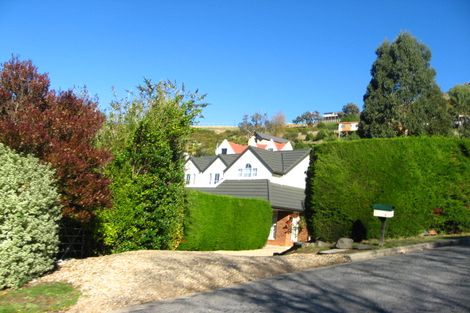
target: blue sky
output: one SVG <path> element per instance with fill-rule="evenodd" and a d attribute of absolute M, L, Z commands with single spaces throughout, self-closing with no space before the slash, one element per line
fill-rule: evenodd
<path fill-rule="evenodd" d="M 431 49 L 433 55 L 431 63 L 437 72 L 436 81 L 444 92 L 455 85 L 470 81 L 470 1 L 435 0 L 421 1 L 299 1 L 254 0 L 248 1 L 27 1 L 0 0 L 0 63 L 7 61 L 13 53 L 23 59 L 31 59 L 41 72 L 48 72 L 54 89 L 65 89 L 86 85 L 90 93 L 99 97 L 100 108 L 105 111 L 113 97 L 112 86 L 123 96 L 127 90 L 132 90 L 147 77 L 155 81 L 169 79 L 185 84 L 190 89 L 207 93 L 210 105 L 205 110 L 201 125 L 222 124 L 236 125 L 244 115 L 259 112 L 270 115 L 283 111 L 288 121 L 307 110 L 324 112 L 340 110 L 345 103 L 355 102 L 362 108 L 362 98 L 370 78 L 370 69 L 375 57 L 375 50 L 385 39 L 394 40 L 400 31 L 408 31 Z"/>

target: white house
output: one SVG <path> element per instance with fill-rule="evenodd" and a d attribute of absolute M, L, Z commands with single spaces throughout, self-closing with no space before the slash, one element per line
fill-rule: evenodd
<path fill-rule="evenodd" d="M 322 115 L 322 122 L 338 122 L 340 121 L 340 117 L 338 113 L 336 112 L 327 112 Z"/>
<path fill-rule="evenodd" d="M 340 137 L 345 134 L 358 131 L 358 128 L 359 122 L 340 122 L 338 125 L 338 136 Z"/>
<path fill-rule="evenodd" d="M 230 195 L 238 197 L 261 198 L 269 200 L 273 208 L 273 221 L 268 243 L 282 245 L 290 245 L 295 241 L 308 239 L 306 229 L 300 230 L 299 225 L 300 216 L 304 210 L 306 175 L 309 163 L 310 150 L 270 151 L 250 146 L 239 154 L 220 154 L 216 156 L 194 158 L 190 156 L 185 165 L 186 187 L 210 193 Z"/>
<path fill-rule="evenodd" d="M 216 155 L 229 154 L 240 154 L 244 152 L 249 146 L 271 151 L 289 151 L 294 149 L 290 141 L 286 140 L 286 139 L 273 136 L 256 132 L 248 141 L 248 144 L 246 145 L 237 144 L 224 139 L 221 144 L 216 147 L 215 152 Z"/>

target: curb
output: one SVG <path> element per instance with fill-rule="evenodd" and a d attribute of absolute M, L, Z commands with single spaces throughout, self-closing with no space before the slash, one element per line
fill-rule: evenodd
<path fill-rule="evenodd" d="M 461 238 L 455 239 L 439 240 L 434 242 L 418 244 L 406 246 L 377 250 L 345 254 L 351 261 L 351 262 L 355 262 L 372 259 L 387 256 L 403 254 L 422 251 L 424 250 L 431 249 L 448 246 L 461 245 L 470 245 L 470 237 L 463 237 Z"/>

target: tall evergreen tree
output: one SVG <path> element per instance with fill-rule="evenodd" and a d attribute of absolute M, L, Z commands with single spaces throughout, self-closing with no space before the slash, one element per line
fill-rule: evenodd
<path fill-rule="evenodd" d="M 391 137 L 407 135 L 431 135 L 435 134 L 446 135 L 451 131 L 451 121 L 446 102 L 435 80 L 436 73 L 430 64 L 431 52 L 425 45 L 417 41 L 411 34 L 404 32 L 392 43 L 385 41 L 376 51 L 377 58 L 372 67 L 371 72 L 372 77 L 364 97 L 364 108 L 361 114 L 361 121 L 359 127 L 359 134 L 363 137 Z"/>

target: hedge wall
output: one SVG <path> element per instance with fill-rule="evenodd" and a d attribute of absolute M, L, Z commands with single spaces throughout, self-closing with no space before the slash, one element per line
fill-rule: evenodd
<path fill-rule="evenodd" d="M 214 195 L 198 192 L 191 191 L 189 194 L 189 209 L 186 213 L 185 224 L 184 239 L 178 248 L 180 250 L 200 250 L 204 251 L 213 250 L 236 250 L 255 249 L 263 247 L 266 243 L 270 228 L 272 219 L 272 210 L 270 204 L 266 201 L 258 199 L 244 199 L 227 196 Z"/>
<path fill-rule="evenodd" d="M 307 185 L 306 200 L 308 220 L 311 233 L 316 239 L 333 240 L 343 236 L 353 236 L 356 240 L 379 236 L 380 226 L 378 219 L 372 216 L 372 204 L 377 203 L 388 203 L 395 206 L 395 217 L 389 220 L 387 235 L 392 237 L 417 235 L 430 228 L 443 232 L 457 232 L 470 230 L 470 140 L 463 139 L 434 137 L 418 138 L 373 139 L 345 142 L 336 142 L 319 145 L 312 153 Z"/>

